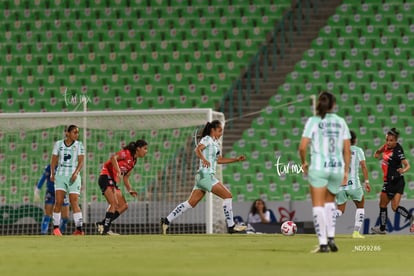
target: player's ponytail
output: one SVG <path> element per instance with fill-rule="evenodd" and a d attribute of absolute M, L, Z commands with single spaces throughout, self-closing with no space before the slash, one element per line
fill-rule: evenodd
<path fill-rule="evenodd" d="M 124 150 L 128 150 L 132 156 L 135 156 L 136 151 L 136 147 L 135 142 L 131 141 L 133 142 L 131 142 L 127 145 L 124 147 L 123 148 Z"/>
<path fill-rule="evenodd" d="M 328 112 L 333 109 L 335 102 L 336 104 L 336 100 L 334 95 L 328 92 L 321 92 L 319 95 L 316 108 L 317 114 L 318 115 L 323 119 Z"/>
<path fill-rule="evenodd" d="M 210 135 L 211 130 L 216 128 L 220 126 L 221 126 L 221 122 L 219 120 L 215 120 L 211 122 L 207 122 L 202 132 L 201 138 L 206 137 L 204 136 Z"/>
<path fill-rule="evenodd" d="M 350 138 L 351 145 L 354 145 L 356 141 L 356 139 L 357 137 L 355 132 L 351 130 L 350 132 L 351 140 Z"/>

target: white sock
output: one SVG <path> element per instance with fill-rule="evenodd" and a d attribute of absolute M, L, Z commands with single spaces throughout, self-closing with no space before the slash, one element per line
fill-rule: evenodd
<path fill-rule="evenodd" d="M 235 225 L 234 220 L 232 208 L 232 198 L 228 198 L 223 200 L 223 208 L 226 221 L 228 227 L 231 227 Z"/>
<path fill-rule="evenodd" d="M 340 217 L 343 213 L 341 210 L 337 209 L 336 210 L 336 217 Z"/>
<path fill-rule="evenodd" d="M 76 227 L 82 227 L 83 223 L 82 213 L 80 212 L 76 212 L 78 213 L 73 213 L 74 222 Z"/>
<path fill-rule="evenodd" d="M 327 233 L 327 237 L 331 238 L 335 237 L 336 217 L 336 204 L 333 202 L 329 202 L 325 203 L 326 225 Z"/>
<path fill-rule="evenodd" d="M 60 212 L 58 213 L 53 212 L 53 225 L 55 226 L 59 226 L 60 224 L 61 218 L 61 214 Z"/>
<path fill-rule="evenodd" d="M 318 237 L 319 243 L 321 245 L 327 245 L 327 241 L 326 228 L 325 208 L 320 206 L 317 206 L 312 208 L 314 224 L 315 231 Z"/>
<path fill-rule="evenodd" d="M 171 222 L 180 216 L 184 213 L 189 209 L 193 208 L 192 207 L 188 202 L 189 201 L 185 201 L 176 206 L 174 210 L 167 216 L 168 221 Z"/>
<path fill-rule="evenodd" d="M 354 231 L 358 231 L 359 232 L 362 226 L 364 219 L 365 215 L 364 208 L 358 208 L 356 209 L 355 218 L 355 224 Z"/>

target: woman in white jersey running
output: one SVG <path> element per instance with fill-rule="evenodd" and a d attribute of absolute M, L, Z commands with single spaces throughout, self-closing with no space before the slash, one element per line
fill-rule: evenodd
<path fill-rule="evenodd" d="M 336 212 L 335 195 L 338 193 L 340 185 L 345 185 L 347 182 L 350 160 L 350 133 L 347 125 L 344 119 L 332 113 L 336 103 L 334 95 L 327 92 L 323 92 L 319 94 L 316 110 L 318 114 L 309 118 L 305 126 L 299 148 L 299 152 L 302 164 L 304 175 L 308 175 L 313 208 L 312 209 L 313 214 L 315 231 L 318 237 L 319 247 L 312 252 L 335 252 L 339 250 L 334 241 L 336 218 Z M 307 149 L 310 144 L 310 166 L 307 162 Z"/>
<path fill-rule="evenodd" d="M 245 156 L 240 156 L 236 158 L 225 158 L 221 156 L 218 141 L 222 135 L 223 129 L 221 122 L 217 120 L 215 120 L 207 123 L 203 130 L 201 139 L 196 147 L 195 152 L 200 161 L 199 169 L 195 177 L 195 185 L 191 194 L 188 200 L 179 204 L 166 218 L 161 218 L 161 226 L 162 234 L 166 234 L 169 225 L 172 221 L 180 216 L 186 211 L 196 206 L 204 196 L 207 191 L 212 193 L 223 199 L 223 207 L 228 230 L 228 233 L 236 233 L 245 231 L 247 226 L 235 224 L 233 219 L 232 202 L 232 193 L 215 177 L 216 167 L 217 164 L 225 164 L 242 161 L 246 160 Z"/>
<path fill-rule="evenodd" d="M 364 187 L 366 192 L 370 192 L 371 188 L 369 184 L 368 171 L 365 160 L 365 156 L 364 152 L 360 147 L 356 146 L 357 140 L 356 133 L 352 130 L 350 131 L 351 137 L 351 158 L 349 175 L 347 184 L 344 186 L 340 186 L 340 192 L 336 195 L 337 211 L 337 217 L 341 216 L 345 211 L 347 200 L 351 198 L 354 202 L 356 207 L 355 218 L 354 230 L 352 236 L 354 238 L 365 238 L 360 232 L 364 219 L 365 215 L 364 202 L 364 192 L 359 176 L 359 168 L 361 167 L 364 178 Z"/>
<path fill-rule="evenodd" d="M 81 177 L 79 174 L 83 166 L 85 151 L 82 142 L 78 141 L 79 133 L 79 128 L 75 125 L 70 125 L 66 130 L 66 138 L 58 141 L 54 144 L 50 166 L 51 170 L 50 180 L 55 182 L 55 204 L 53 212 L 53 225 L 54 223 L 53 235 L 60 236 L 63 234 L 59 231 L 59 226 L 61 218 L 61 211 L 66 193 L 69 193 L 69 199 L 73 214 L 73 217 L 76 229 L 73 235 L 84 235 L 82 227 L 83 222 L 81 209 L 78 202 L 81 189 Z"/>

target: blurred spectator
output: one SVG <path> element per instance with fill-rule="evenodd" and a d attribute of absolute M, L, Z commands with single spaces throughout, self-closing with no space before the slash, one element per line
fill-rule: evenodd
<path fill-rule="evenodd" d="M 272 221 L 271 216 L 271 212 L 267 208 L 265 203 L 262 199 L 258 199 L 254 201 L 252 205 L 248 216 L 247 223 L 269 223 Z"/>

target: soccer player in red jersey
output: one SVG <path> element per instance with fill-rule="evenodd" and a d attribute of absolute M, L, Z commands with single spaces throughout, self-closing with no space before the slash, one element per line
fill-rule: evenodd
<path fill-rule="evenodd" d="M 393 211 L 410 220 L 410 232 L 414 232 L 414 217 L 409 213 L 407 209 L 400 205 L 401 197 L 404 191 L 405 183 L 403 174 L 409 170 L 410 166 L 404 154 L 402 146 L 398 143 L 399 133 L 394 127 L 391 130 L 387 132 L 386 139 L 386 143 L 382 146 L 374 153 L 374 157 L 382 160 L 383 179 L 384 183 L 380 197 L 380 201 L 379 205 L 380 209 L 380 225 L 371 228 L 372 232 L 376 234 L 386 234 L 387 206 L 391 200 L 391 206 Z"/>
<path fill-rule="evenodd" d="M 131 142 L 121 150 L 112 156 L 109 160 L 104 163 L 98 182 L 102 192 L 106 199 L 109 205 L 106 212 L 105 218 L 101 221 L 96 223 L 99 233 L 103 235 L 118 235 L 111 231 L 110 228 L 111 223 L 127 210 L 128 205 L 121 191 L 117 185 L 122 177 L 126 189 L 132 197 L 137 197 L 138 193 L 132 189 L 129 179 L 131 173 L 137 161 L 137 158 L 144 158 L 148 151 L 148 145 L 146 141 L 142 140 L 138 140 L 135 142 Z"/>

